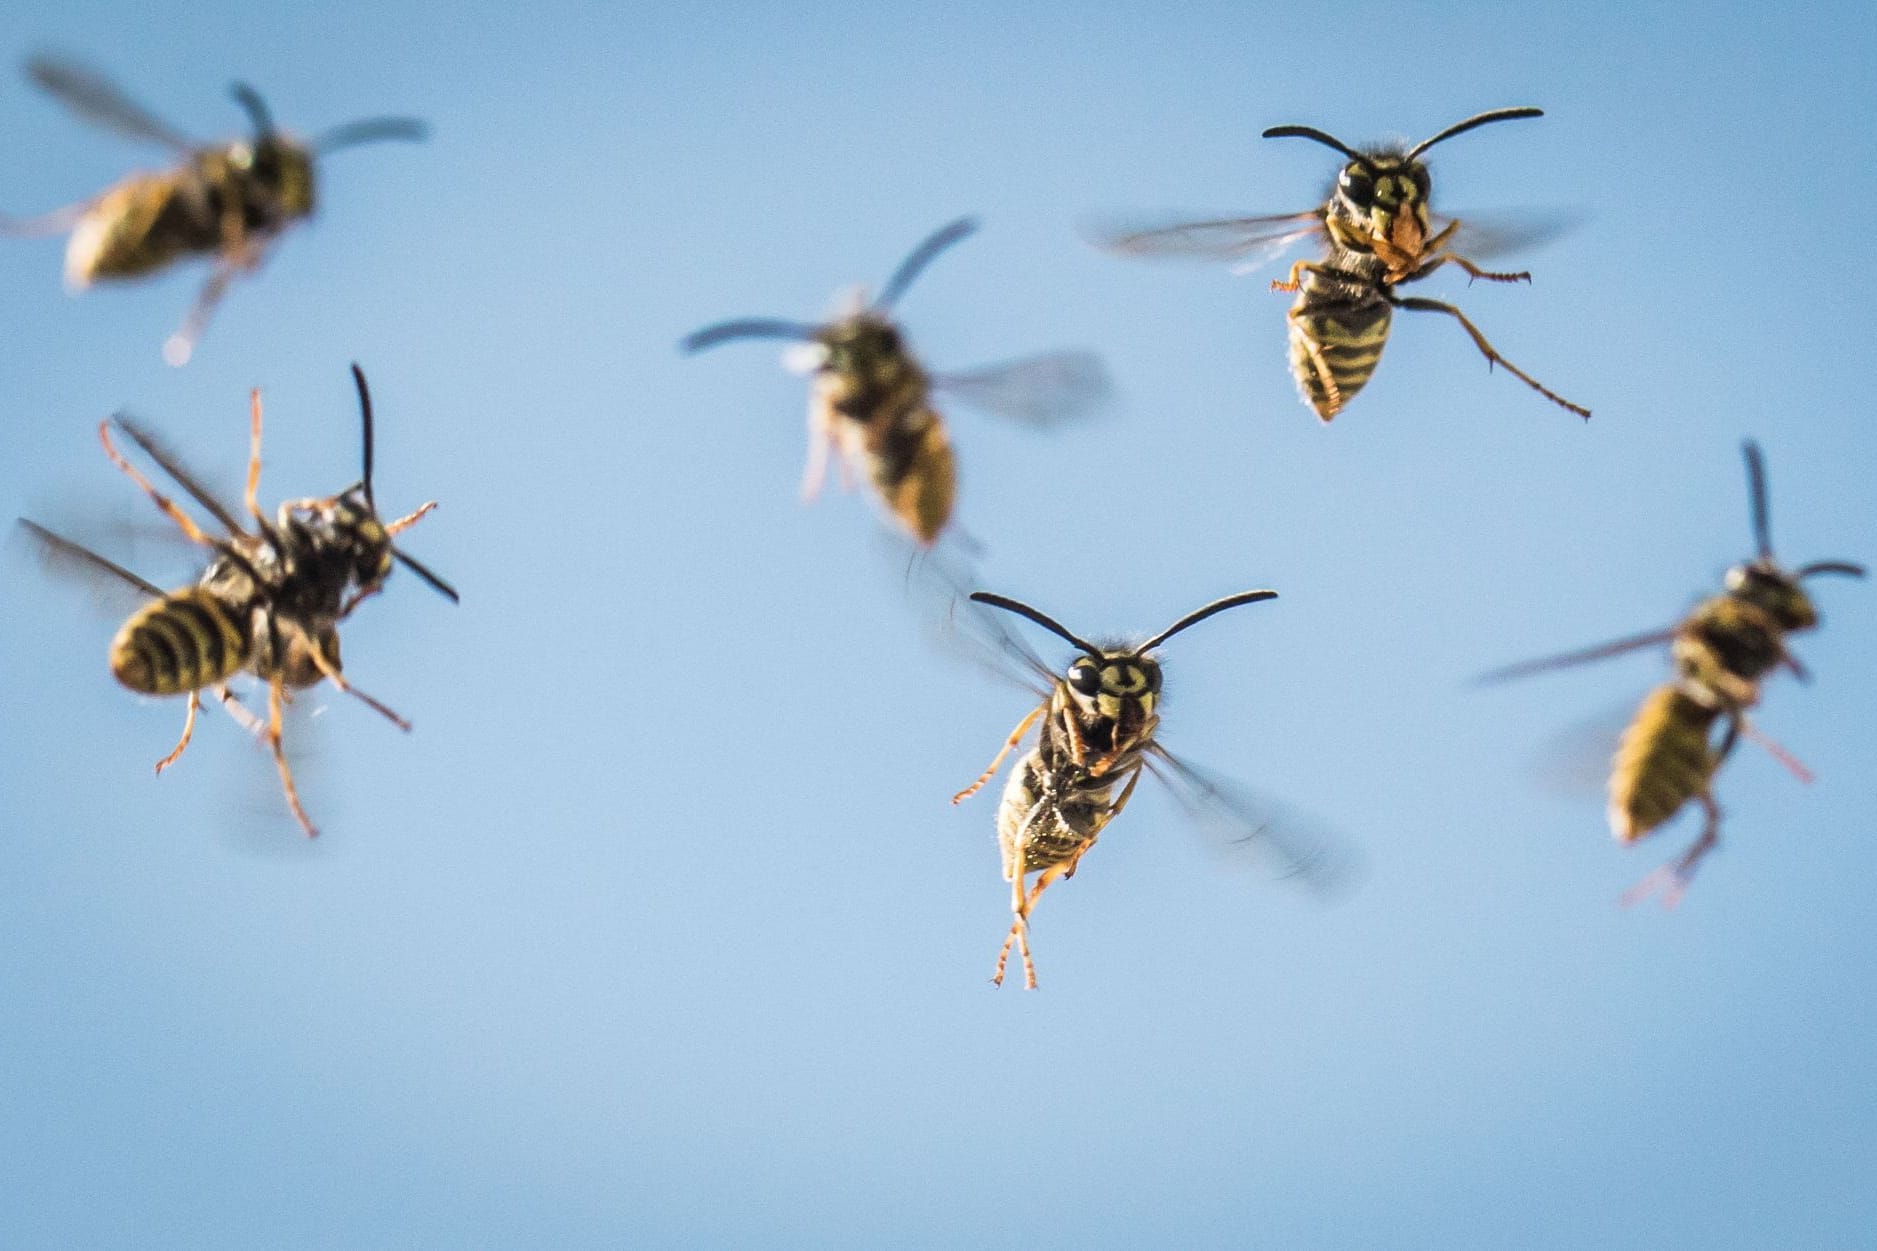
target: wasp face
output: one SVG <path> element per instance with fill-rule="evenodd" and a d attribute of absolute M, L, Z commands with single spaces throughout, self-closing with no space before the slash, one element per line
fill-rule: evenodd
<path fill-rule="evenodd" d="M 311 213 L 314 206 L 314 187 L 311 155 L 305 147 L 278 134 L 250 142 L 232 144 L 227 154 L 230 164 L 247 175 L 267 196 L 283 219 L 303 217 Z"/>
<path fill-rule="evenodd" d="M 837 373 L 856 378 L 870 378 L 900 364 L 905 359 L 905 347 L 898 328 L 887 320 L 868 313 L 862 313 L 831 325 L 820 339 L 825 355 L 820 367 L 823 371 Z"/>
<path fill-rule="evenodd" d="M 1417 253 L 1428 232 L 1427 204 L 1431 185 L 1428 173 L 1422 162 L 1395 155 L 1379 155 L 1349 162 L 1341 171 L 1332 198 L 1332 213 L 1359 226 L 1365 232 L 1412 253 Z"/>
<path fill-rule="evenodd" d="M 1817 610 L 1795 577 L 1767 560 L 1730 567 L 1725 580 L 1726 591 L 1732 596 L 1766 611 L 1784 631 L 1813 629 L 1818 623 Z"/>
<path fill-rule="evenodd" d="M 1065 682 L 1085 722 L 1114 726 L 1113 743 L 1117 750 L 1123 749 L 1140 734 L 1153 717 L 1162 681 L 1161 668 L 1155 660 L 1124 653 L 1096 659 L 1092 657 L 1079 658 L 1070 666 Z"/>

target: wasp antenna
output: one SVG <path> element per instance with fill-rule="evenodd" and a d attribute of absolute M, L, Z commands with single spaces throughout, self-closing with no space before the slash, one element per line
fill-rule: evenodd
<path fill-rule="evenodd" d="M 1804 578 L 1820 574 L 1835 574 L 1858 578 L 1866 577 L 1866 570 L 1864 566 L 1852 562 L 1838 561 L 1821 561 L 1808 564 L 1797 570 L 1797 577 Z"/>
<path fill-rule="evenodd" d="M 929 264 L 940 254 L 978 229 L 979 223 L 974 217 L 964 217 L 945 225 L 922 241 L 900 264 L 884 285 L 873 306 L 876 310 L 886 311 L 899 299 Z"/>
<path fill-rule="evenodd" d="M 428 124 L 419 119 L 403 117 L 380 117 L 344 124 L 323 133 L 314 140 L 311 146 L 314 153 L 323 154 L 358 145 L 389 140 L 412 142 L 419 142 L 428 138 L 430 131 Z"/>
<path fill-rule="evenodd" d="M 257 139 L 266 140 L 274 137 L 275 129 L 270 111 L 256 90 L 243 81 L 231 84 L 230 93 L 235 100 L 250 117 Z"/>
<path fill-rule="evenodd" d="M 798 341 L 814 340 L 822 327 L 774 319 L 742 319 L 713 325 L 692 333 L 680 341 L 680 350 L 687 354 L 692 354 L 715 347 L 723 343 L 740 339 L 782 339 Z"/>
<path fill-rule="evenodd" d="M 460 602 L 459 594 L 452 586 L 431 571 L 419 561 L 394 547 L 393 557 L 454 604 Z"/>
<path fill-rule="evenodd" d="M 374 425 L 373 410 L 368 386 L 361 368 L 355 362 L 350 365 L 359 399 L 362 423 L 363 451 L 363 465 L 361 486 L 368 507 L 375 514 L 376 510 L 373 489 L 374 448 Z"/>
<path fill-rule="evenodd" d="M 1413 159 L 1429 148 L 1443 141 L 1483 125 L 1506 120 L 1539 117 L 1543 115 L 1542 110 L 1535 107 L 1524 106 L 1494 110 L 1479 114 L 1451 126 L 1417 145 L 1406 154 L 1407 159 Z"/>
<path fill-rule="evenodd" d="M 1365 157 L 1339 140 L 1322 131 L 1306 126 L 1277 126 L 1269 128 L 1262 132 L 1263 138 L 1290 137 L 1301 137 L 1310 139 L 1325 145 L 1357 161 L 1366 161 Z"/>
<path fill-rule="evenodd" d="M 1271 590 L 1253 590 L 1222 598 L 1190 613 L 1138 647 L 1133 654 L 1140 656 L 1158 646 L 1170 637 L 1211 616 L 1237 606 L 1276 598 L 1278 593 Z"/>
<path fill-rule="evenodd" d="M 1743 442 L 1743 453 L 1747 467 L 1752 528 L 1759 558 L 1772 559 L 1768 497 L 1762 453 L 1756 442 L 1750 439 Z"/>
<path fill-rule="evenodd" d="M 1013 599 L 988 592 L 978 591 L 970 594 L 969 598 L 973 601 L 997 607 L 1024 617 L 1054 633 L 1082 651 L 1098 659 L 1104 654 L 1100 649 L 1074 635 L 1059 623 L 1036 609 Z"/>

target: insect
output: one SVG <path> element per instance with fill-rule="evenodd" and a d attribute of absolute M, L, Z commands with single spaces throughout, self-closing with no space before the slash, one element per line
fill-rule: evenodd
<path fill-rule="evenodd" d="M 407 731 L 410 723 L 342 676 L 337 627 L 364 599 L 380 591 L 396 560 L 454 602 L 456 591 L 392 543 L 393 537 L 435 508 L 434 501 L 391 523 L 378 518 L 372 487 L 374 422 L 364 374 L 353 366 L 364 421 L 364 475 L 358 484 L 332 497 L 286 500 L 271 523 L 258 508 L 262 414 L 258 390 L 251 395 L 251 445 L 244 502 L 252 532 L 141 425 L 122 415 L 100 423 L 99 435 L 107 455 L 191 541 L 214 553 L 196 584 L 168 592 L 98 554 L 31 521 L 21 521 L 49 555 L 125 582 L 149 598 L 118 630 L 109 650 L 112 673 L 121 684 L 142 695 L 187 695 L 186 722 L 176 747 L 155 766 L 159 773 L 177 761 L 191 741 L 203 691 L 209 691 L 270 748 L 291 811 L 309 838 L 317 833 L 300 800 L 282 742 L 282 708 L 290 693 L 328 680 Z M 122 454 L 112 437 L 114 429 L 131 440 L 224 529 L 225 537 L 213 537 Z M 244 671 L 267 683 L 269 712 L 264 724 L 247 711 L 228 687 Z"/>
<path fill-rule="evenodd" d="M 1539 232 L 1467 227 L 1458 219 L 1438 219 L 1430 210 L 1431 178 L 1421 156 L 1435 144 L 1486 124 L 1543 115 L 1538 108 L 1522 107 L 1489 111 L 1461 121 L 1411 148 L 1358 150 L 1321 131 L 1307 126 L 1278 126 L 1263 132 L 1265 138 L 1302 137 L 1325 145 L 1348 157 L 1325 203 L 1304 213 L 1203 221 L 1102 233 L 1096 242 L 1123 255 L 1225 260 L 1249 267 L 1310 236 L 1320 239 L 1325 249 L 1322 259 L 1298 261 L 1272 289 L 1297 294 L 1288 316 L 1290 369 L 1304 399 L 1325 423 L 1333 419 L 1369 380 L 1382 357 L 1395 309 L 1441 312 L 1456 319 L 1491 365 L 1499 365 L 1551 401 L 1587 419 L 1590 411 L 1561 397 L 1504 358 L 1457 306 L 1442 301 L 1398 295 L 1396 287 L 1423 279 L 1450 262 L 1473 278 L 1501 282 L 1530 281 L 1529 272 L 1491 272 L 1457 249 L 1465 245 L 1475 256 L 1487 256 Z"/>
<path fill-rule="evenodd" d="M 1741 737 L 1754 737 L 1804 781 L 1810 775 L 1775 743 L 1759 735 L 1747 714 L 1759 702 L 1761 682 L 1780 666 L 1806 677 L 1804 667 L 1787 648 L 1786 636 L 1815 628 L 1820 616 L 1802 583 L 1819 574 L 1864 577 L 1864 567 L 1843 560 L 1818 561 L 1789 571 L 1773 557 L 1763 457 L 1756 443 L 1744 443 L 1756 557 L 1728 569 L 1722 593 L 1703 600 L 1677 625 L 1566 654 L 1518 664 L 1486 675 L 1484 681 L 1497 681 L 1593 661 L 1647 647 L 1669 644 L 1675 676 L 1646 696 L 1621 739 L 1611 768 L 1609 818 L 1614 837 L 1628 845 L 1665 823 L 1690 801 L 1698 802 L 1706 816 L 1701 833 L 1681 856 L 1637 885 L 1624 898 L 1631 903 L 1660 888 L 1669 907 L 1680 901 L 1702 859 L 1717 845 L 1722 813 L 1711 791 L 1714 776 Z"/>
<path fill-rule="evenodd" d="M 1108 390 L 1105 370 L 1096 356 L 1075 352 L 1049 353 L 962 373 L 933 376 L 916 360 L 890 311 L 933 259 L 977 230 L 977 222 L 966 217 L 940 228 L 912 250 L 870 303 L 858 292 L 848 310 L 827 323 L 816 325 L 771 319 L 740 319 L 713 325 L 684 338 L 681 349 L 690 354 L 741 339 L 783 339 L 799 344 L 786 359 L 815 378 L 808 414 L 809 452 L 802 487 L 804 499 L 813 499 L 825 479 L 830 448 L 839 452 L 844 484 L 852 473 L 864 474 L 892 518 L 922 546 L 934 543 L 952 516 L 956 493 L 956 459 L 944 421 L 932 402 L 938 390 L 990 411 L 1038 426 L 1082 415 L 1097 406 Z"/>
<path fill-rule="evenodd" d="M 82 119 L 168 149 L 178 163 L 166 170 L 131 174 L 93 198 L 29 220 L 0 219 L 0 231 L 19 234 L 70 233 L 65 262 L 65 285 L 77 293 L 99 280 L 138 278 L 188 256 L 214 256 L 214 267 L 184 322 L 165 344 L 164 357 L 173 365 L 186 364 L 229 284 L 239 275 L 259 268 L 271 246 L 287 229 L 313 212 L 316 201 L 315 159 L 350 146 L 386 140 L 420 141 L 428 131 L 423 122 L 385 116 L 341 125 L 309 141 L 299 140 L 276 129 L 269 111 L 254 88 L 238 82 L 230 90 L 253 124 L 252 138 L 204 145 L 187 138 L 128 97 L 103 75 L 68 60 L 36 56 L 27 63 L 28 77 Z"/>
<path fill-rule="evenodd" d="M 1257 841 L 1277 852 L 1287 876 L 1297 876 L 1322 889 L 1337 876 L 1328 841 L 1296 838 L 1279 832 L 1259 802 L 1234 784 L 1213 777 L 1173 755 L 1156 738 L 1162 671 L 1152 652 L 1169 638 L 1222 611 L 1277 597 L 1272 590 L 1251 590 L 1208 603 L 1139 645 L 1098 646 L 1083 640 L 1035 608 L 1003 596 L 979 591 L 970 600 L 1028 619 L 1070 643 L 1082 653 L 1059 676 L 999 624 L 984 623 L 1003 653 L 1020 661 L 1041 684 L 1025 684 L 1043 700 L 1015 728 L 981 776 L 952 799 L 956 805 L 985 786 L 1034 727 L 1037 741 L 1015 766 L 999 804 L 997 823 L 1005 879 L 1011 883 L 1013 922 L 999 953 L 992 982 L 1001 985 L 1013 943 L 1021 955 L 1027 989 L 1037 985 L 1028 936 L 1029 918 L 1043 892 L 1056 881 L 1071 877 L 1104 828 L 1127 806 L 1144 768 L 1162 779 L 1193 816 L 1237 842 Z"/>

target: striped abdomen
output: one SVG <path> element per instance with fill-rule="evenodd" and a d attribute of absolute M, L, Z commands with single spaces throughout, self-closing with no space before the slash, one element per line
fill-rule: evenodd
<path fill-rule="evenodd" d="M 932 544 L 951 517 L 956 488 L 955 457 L 943 422 L 932 408 L 923 404 L 866 428 L 866 464 L 870 479 L 891 512 L 921 543 Z"/>
<path fill-rule="evenodd" d="M 1642 837 L 1674 815 L 1688 800 L 1707 793 L 1718 760 L 1711 741 L 1711 731 L 1721 712 L 1693 698 L 1678 685 L 1670 683 L 1657 688 L 1646 697 L 1621 740 L 1613 762 L 1609 813 L 1613 835 L 1626 843 Z"/>
<path fill-rule="evenodd" d="M 1039 749 L 1031 750 L 1012 773 L 1001 798 L 997 823 L 1006 881 L 1015 877 L 1017 850 L 1022 849 L 1022 873 L 1041 871 L 1075 858 L 1089 847 L 1114 813 L 1114 788 L 1125 781 L 1125 768 L 1094 777 L 1079 769 L 1049 770 Z"/>
<path fill-rule="evenodd" d="M 1306 287 L 1289 314 L 1289 366 L 1302 396 L 1325 423 L 1333 418 L 1373 375 L 1387 341 L 1393 309 L 1384 299 L 1326 299 Z"/>
<path fill-rule="evenodd" d="M 205 183 L 190 168 L 162 173 L 133 175 L 104 192 L 75 227 L 66 247 L 66 280 L 69 289 L 80 290 L 99 278 L 134 278 L 151 272 L 188 253 L 213 250 L 220 245 L 219 224 Z"/>
<path fill-rule="evenodd" d="M 113 674 L 125 687 L 143 694 L 166 695 L 191 692 L 229 679 L 245 666 L 253 648 L 245 613 L 204 587 L 197 587 L 169 594 L 143 607 L 122 626 L 111 646 L 110 660 Z"/>

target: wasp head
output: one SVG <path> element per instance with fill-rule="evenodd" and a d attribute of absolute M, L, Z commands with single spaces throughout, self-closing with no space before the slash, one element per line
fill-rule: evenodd
<path fill-rule="evenodd" d="M 276 132 L 253 140 L 233 145 L 229 153 L 230 162 L 247 176 L 282 220 L 305 217 L 313 211 L 315 199 L 312 155 L 307 147 Z"/>
<path fill-rule="evenodd" d="M 1731 566 L 1726 575 L 1724 585 L 1729 596 L 1765 611 L 1783 631 L 1798 631 L 1814 628 L 1818 623 L 1817 610 L 1795 575 L 1767 559 Z"/>
<path fill-rule="evenodd" d="M 1083 657 L 1072 662 L 1063 682 L 1085 726 L 1111 726 L 1110 745 L 1115 752 L 1124 751 L 1150 732 L 1162 683 L 1161 667 L 1154 659 L 1129 652 L 1115 652 Z"/>
<path fill-rule="evenodd" d="M 1383 240 L 1411 256 L 1419 254 L 1430 232 L 1428 204 L 1431 182 L 1423 162 L 1400 154 L 1361 155 L 1345 164 L 1332 191 L 1328 210 L 1329 218 L 1361 238 Z"/>

